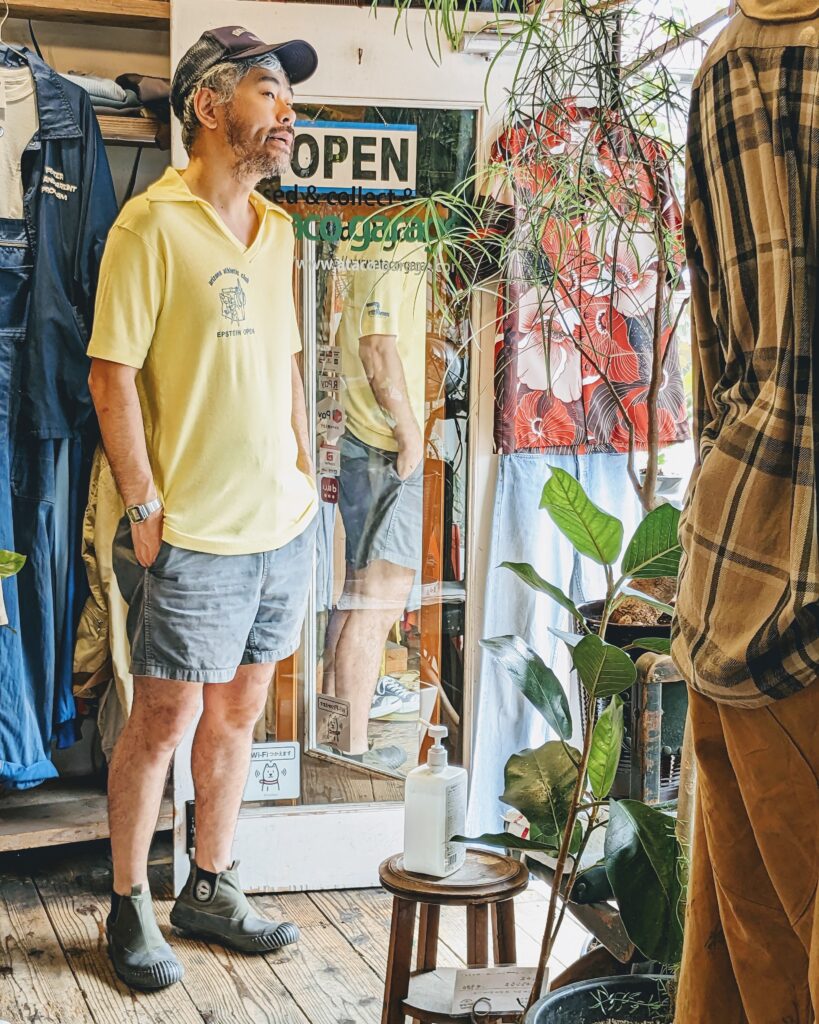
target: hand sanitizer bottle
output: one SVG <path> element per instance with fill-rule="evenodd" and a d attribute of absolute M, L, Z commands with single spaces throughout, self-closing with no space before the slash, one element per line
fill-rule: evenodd
<path fill-rule="evenodd" d="M 405 813 L 404 866 L 407 871 L 442 878 L 454 873 L 464 862 L 466 854 L 465 844 L 451 842 L 452 835 L 463 834 L 465 826 L 467 788 L 467 772 L 464 768 L 448 765 L 446 750 L 441 741 L 448 733 L 446 726 L 432 725 L 427 728 L 434 741 L 429 751 L 426 764 L 418 766 L 407 775 L 405 786 Z"/>

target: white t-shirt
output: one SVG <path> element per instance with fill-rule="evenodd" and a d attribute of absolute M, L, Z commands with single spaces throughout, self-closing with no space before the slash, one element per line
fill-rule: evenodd
<path fill-rule="evenodd" d="M 33 78 L 28 68 L 12 69 L 0 68 L 0 218 L 20 219 L 24 216 L 21 165 L 22 155 L 38 128 L 38 114 Z"/>

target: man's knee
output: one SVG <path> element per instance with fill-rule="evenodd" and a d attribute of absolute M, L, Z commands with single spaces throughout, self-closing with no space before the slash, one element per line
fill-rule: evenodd
<path fill-rule="evenodd" d="M 158 752 L 173 751 L 179 744 L 200 706 L 200 691 L 191 684 L 162 680 L 140 680 L 136 680 L 133 709 L 129 722 L 132 729 L 137 730 L 145 745 Z"/>

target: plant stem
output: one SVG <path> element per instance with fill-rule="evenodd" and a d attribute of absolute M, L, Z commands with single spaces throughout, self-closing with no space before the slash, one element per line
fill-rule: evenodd
<path fill-rule="evenodd" d="M 561 895 L 561 885 L 584 785 L 590 755 L 593 730 L 592 719 L 594 713 L 592 709 L 588 726 L 585 732 L 583 751 L 565 828 L 556 864 L 554 881 L 551 890 L 547 917 L 535 979 L 525 1011 L 529 1010 L 540 997 L 554 942 L 553 932 L 557 913 L 557 905 Z"/>

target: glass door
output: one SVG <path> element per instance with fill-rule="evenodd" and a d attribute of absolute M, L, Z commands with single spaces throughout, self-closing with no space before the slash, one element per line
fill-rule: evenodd
<path fill-rule="evenodd" d="M 449 727 L 451 760 L 461 763 L 464 736 L 464 650 L 467 546 L 469 325 L 454 310 L 426 248 L 430 198 L 466 177 L 474 160 L 478 115 L 475 109 L 326 106 L 300 109 L 292 173 L 286 181 L 266 183 L 261 190 L 293 216 L 296 244 L 295 280 L 303 345 L 302 364 L 320 497 L 314 577 L 300 652 L 278 665 L 265 716 L 259 721 L 236 843 L 246 885 L 254 889 L 313 888 L 375 884 L 378 861 L 401 846 L 403 779 L 425 756 L 427 723 L 441 721 Z M 179 846 L 194 842 L 195 807 L 177 824 Z M 346 161 L 364 185 L 337 184 L 339 166 Z M 191 792 L 182 757 L 177 757 L 177 793 Z"/>

